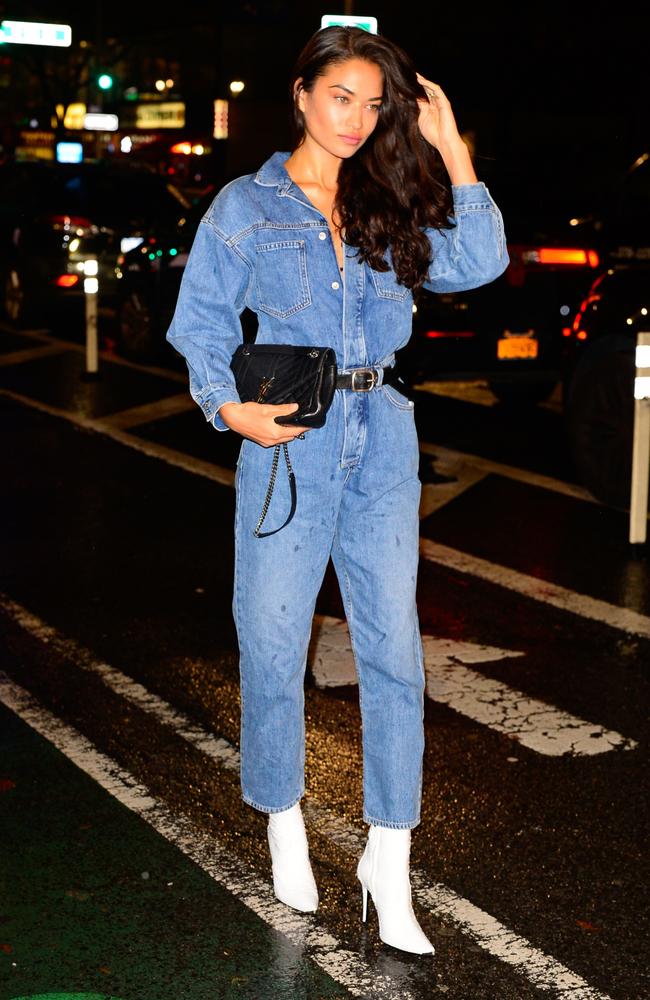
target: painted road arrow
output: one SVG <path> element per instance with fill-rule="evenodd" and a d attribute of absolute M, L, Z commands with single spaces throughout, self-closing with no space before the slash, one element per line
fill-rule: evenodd
<path fill-rule="evenodd" d="M 504 734 L 536 752 L 551 756 L 587 756 L 618 749 L 634 749 L 636 742 L 601 726 L 584 720 L 466 667 L 466 663 L 494 662 L 504 658 L 524 656 L 524 652 L 422 635 L 427 695 L 434 701 L 442 703 L 472 720 Z M 309 652 L 309 662 L 317 686 L 324 688 L 358 683 L 347 623 L 339 618 L 316 615 Z"/>

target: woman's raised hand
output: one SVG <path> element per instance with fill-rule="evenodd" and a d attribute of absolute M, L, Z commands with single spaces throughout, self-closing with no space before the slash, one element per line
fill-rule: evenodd
<path fill-rule="evenodd" d="M 245 437 L 249 438 L 264 447 L 269 447 L 291 441 L 311 428 L 276 423 L 274 417 L 294 413 L 299 407 L 299 403 L 277 404 L 268 404 L 252 402 L 239 403 L 229 402 L 219 408 L 219 414 L 228 427 Z"/>
<path fill-rule="evenodd" d="M 440 151 L 458 142 L 460 137 L 454 115 L 449 101 L 440 86 L 426 79 L 416 71 L 417 79 L 427 94 L 427 99 L 418 97 L 417 101 L 420 106 L 420 113 L 418 124 L 421 133 L 428 142 Z"/>

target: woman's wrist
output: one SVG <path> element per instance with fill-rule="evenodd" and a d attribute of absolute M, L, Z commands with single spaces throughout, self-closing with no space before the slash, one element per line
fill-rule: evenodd
<path fill-rule="evenodd" d="M 452 185 L 470 184 L 478 182 L 468 147 L 459 135 L 457 139 L 446 145 L 441 145 L 438 149 L 450 178 Z"/>
<path fill-rule="evenodd" d="M 217 411 L 220 417 L 227 426 L 233 429 L 229 417 L 231 418 L 242 405 L 243 404 L 231 401 L 221 405 Z"/>

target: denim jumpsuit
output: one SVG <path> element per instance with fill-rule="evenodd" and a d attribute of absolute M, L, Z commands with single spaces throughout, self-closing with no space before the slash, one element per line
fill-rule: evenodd
<path fill-rule="evenodd" d="M 364 822 L 381 826 L 410 829 L 420 822 L 424 741 L 424 665 L 416 602 L 420 505 L 419 452 L 412 402 L 381 379 L 371 391 L 337 390 L 324 426 L 288 443 L 299 498 L 294 518 L 278 533 L 260 539 L 254 535 L 268 486 L 274 450 L 243 438 L 236 469 L 235 560 L 233 611 L 240 649 L 241 720 L 240 735 L 242 799 L 267 814 L 289 808 L 303 796 L 305 755 L 304 674 L 316 600 L 330 555 L 338 578 L 355 657 L 362 724 Z M 239 400 L 229 362 L 242 337 L 240 315 L 246 306 L 258 316 L 257 342 L 334 347 L 340 371 L 394 364 L 394 355 L 412 336 L 412 291 L 398 283 L 387 252 L 388 272 L 374 271 L 345 243 L 342 275 L 325 216 L 291 179 L 284 165 L 291 153 L 277 151 L 256 172 L 236 178 L 221 189 L 201 221 L 189 255 L 167 340 L 187 359 L 190 394 L 216 429 L 227 430 L 217 410 L 226 402 Z M 425 287 L 434 292 L 455 292 L 480 286 L 497 278 L 509 264 L 501 213 L 483 182 L 452 186 L 455 228 L 426 230 L 434 255 Z M 290 506 L 289 485 L 281 463 L 264 531 L 282 525 Z"/>

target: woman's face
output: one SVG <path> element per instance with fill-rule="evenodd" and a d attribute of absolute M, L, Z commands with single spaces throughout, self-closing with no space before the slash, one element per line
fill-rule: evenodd
<path fill-rule="evenodd" d="M 352 155 L 366 140 L 376 126 L 383 93 L 383 77 L 379 65 L 357 58 L 353 58 L 341 63 L 330 65 L 322 76 L 316 77 L 311 93 L 299 88 L 301 80 L 296 83 L 298 108 L 304 113 L 306 133 L 322 147 L 337 157 L 346 158 Z"/>

